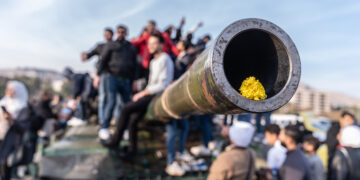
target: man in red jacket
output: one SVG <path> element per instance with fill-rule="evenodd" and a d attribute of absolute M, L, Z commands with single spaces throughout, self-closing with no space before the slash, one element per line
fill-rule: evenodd
<path fill-rule="evenodd" d="M 141 36 L 137 38 L 132 40 L 131 42 L 139 51 L 139 55 L 142 56 L 142 66 L 144 69 L 148 69 L 151 57 L 151 56 L 147 48 L 146 48 L 150 35 L 154 33 L 158 33 L 162 35 L 164 39 L 164 42 L 163 51 L 169 54 L 172 53 L 177 56 L 179 54 L 177 50 L 175 45 L 172 43 L 171 38 L 168 34 L 164 33 L 162 33 L 156 29 L 156 22 L 152 20 L 149 20 L 147 24 L 146 30 Z"/>

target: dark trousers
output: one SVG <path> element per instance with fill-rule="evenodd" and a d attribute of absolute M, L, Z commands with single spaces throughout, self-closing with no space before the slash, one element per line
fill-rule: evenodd
<path fill-rule="evenodd" d="M 265 126 L 271 123 L 271 118 L 270 120 L 271 112 L 266 112 L 268 113 L 257 113 L 255 119 L 256 119 L 256 123 L 257 133 L 264 133 L 264 131 L 265 131 L 263 126 L 261 124 L 261 120 L 263 116 L 265 119 Z"/>
<path fill-rule="evenodd" d="M 7 166 L 6 162 L 0 162 L 0 179 L 3 180 L 10 180 L 11 178 L 11 176 L 12 168 Z"/>
<path fill-rule="evenodd" d="M 155 95 L 150 95 L 142 98 L 135 102 L 130 102 L 122 107 L 119 119 L 116 123 L 116 128 L 113 138 L 112 136 L 111 144 L 114 145 L 118 146 L 123 137 L 124 132 L 128 127 L 129 133 L 129 139 L 130 143 L 129 152 L 132 153 L 136 153 L 137 149 L 137 125 L 140 120 L 142 120 L 146 112 L 148 106 L 154 96 Z"/>
<path fill-rule="evenodd" d="M 16 139 L 19 139 L 14 129 L 9 129 L 6 135 L 4 140 L 2 142 L 0 148 L 0 179 L 3 180 L 9 180 L 11 179 L 11 175 L 12 167 L 7 165 L 7 160 L 10 154 L 15 150 L 17 142 Z"/>

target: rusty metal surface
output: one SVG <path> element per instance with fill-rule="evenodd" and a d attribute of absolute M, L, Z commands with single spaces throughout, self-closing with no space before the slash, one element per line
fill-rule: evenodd
<path fill-rule="evenodd" d="M 231 114 L 247 112 L 267 112 L 276 110 L 286 104 L 294 94 L 299 84 L 301 73 L 301 64 L 299 55 L 295 45 L 289 36 L 281 28 L 266 20 L 252 18 L 237 21 L 231 24 L 222 31 L 213 44 L 209 47 L 197 58 L 192 66 L 184 75 L 171 85 L 159 96 L 153 99 L 148 109 L 146 119 L 155 119 L 180 118 L 192 114 Z M 241 96 L 234 85 L 238 85 L 244 79 L 242 73 L 232 68 L 246 69 L 248 67 L 263 78 L 266 85 L 265 89 L 272 95 L 268 98 L 261 101 L 255 101 L 247 99 Z M 251 49 L 246 47 L 246 43 L 252 43 L 255 48 Z M 251 42 L 251 36 L 258 37 L 257 42 Z M 241 56 L 241 54 L 248 54 L 249 49 L 255 55 Z M 258 70 L 253 66 L 258 62 L 259 69 L 264 69 L 264 72 Z M 253 59 L 257 57 L 265 57 L 264 60 Z M 245 38 L 249 42 L 241 42 Z M 257 44 L 262 49 L 256 49 Z M 243 45 L 242 49 L 236 49 L 241 48 L 238 44 Z"/>

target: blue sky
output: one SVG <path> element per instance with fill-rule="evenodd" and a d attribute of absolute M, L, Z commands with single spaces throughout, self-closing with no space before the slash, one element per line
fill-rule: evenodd
<path fill-rule="evenodd" d="M 137 36 L 147 20 L 154 19 L 158 22 L 158 26 L 161 31 L 169 24 L 177 25 L 181 17 L 186 16 L 186 23 L 185 30 L 189 30 L 193 26 L 200 21 L 204 21 L 204 26 L 195 33 L 197 37 L 209 32 L 214 37 L 226 26 L 235 20 L 253 17 L 265 19 L 273 22 L 284 29 L 291 37 L 297 46 L 302 60 L 302 81 L 318 89 L 343 92 L 359 97 L 360 81 L 360 34 L 360 1 L 335 1 L 331 0 L 323 1 L 306 0 L 296 1 L 280 0 L 276 1 L 262 0 L 234 1 L 224 0 L 208 0 L 204 1 L 186 0 L 177 1 L 153 0 L 113 1 L 67 0 L 0 0 L 0 56 L 1 68 L 6 68 L 30 66 L 60 70 L 67 65 L 73 66 L 75 70 L 90 71 L 94 69 L 93 63 L 80 63 L 80 53 L 92 47 L 103 39 L 103 27 L 115 27 L 118 23 L 126 24 L 130 30 L 129 38 Z"/>

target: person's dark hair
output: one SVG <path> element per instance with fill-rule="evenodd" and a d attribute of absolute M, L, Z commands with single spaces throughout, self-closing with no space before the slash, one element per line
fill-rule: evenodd
<path fill-rule="evenodd" d="M 308 142 L 309 144 L 313 145 L 315 151 L 318 149 L 321 144 L 319 140 L 315 137 L 311 135 L 306 135 L 304 138 L 304 142 Z"/>
<path fill-rule="evenodd" d="M 69 80 L 73 74 L 74 74 L 72 69 L 70 67 L 66 67 L 63 71 L 63 73 L 62 73 L 64 77 L 68 78 Z"/>
<path fill-rule="evenodd" d="M 114 34 L 112 29 L 108 27 L 107 28 L 106 27 L 104 31 L 106 31 L 112 34 L 110 35 L 113 35 Z"/>
<path fill-rule="evenodd" d="M 193 35 L 192 33 L 188 33 L 186 36 L 186 41 L 188 41 L 190 43 L 192 41 Z"/>
<path fill-rule="evenodd" d="M 341 114 L 341 116 L 342 118 L 348 115 L 348 116 L 353 117 L 351 118 L 355 120 L 356 119 L 354 115 L 351 113 L 347 111 L 343 111 Z"/>
<path fill-rule="evenodd" d="M 206 34 L 203 39 L 208 38 L 210 40 L 211 40 L 211 36 L 208 34 Z"/>
<path fill-rule="evenodd" d="M 126 25 L 121 24 L 117 26 L 117 29 L 124 29 L 127 34 L 128 29 Z"/>
<path fill-rule="evenodd" d="M 170 25 L 165 29 L 164 33 L 165 32 L 170 35 L 171 35 L 172 29 L 173 31 L 173 27 L 174 26 Z"/>
<path fill-rule="evenodd" d="M 156 21 L 152 20 L 149 20 L 148 23 L 150 23 L 155 26 L 156 26 Z"/>
<path fill-rule="evenodd" d="M 297 144 L 299 144 L 302 140 L 302 136 L 301 132 L 297 126 L 291 125 L 289 125 L 285 127 L 285 135 L 289 137 Z"/>
<path fill-rule="evenodd" d="M 163 44 L 164 43 L 164 39 L 162 35 L 158 33 L 154 33 L 150 35 L 153 37 L 156 37 L 159 41 L 159 43 Z"/>
<path fill-rule="evenodd" d="M 279 135 L 280 133 L 280 127 L 276 124 L 268 124 L 270 125 L 266 125 L 265 130 L 265 132 L 270 132 L 268 133 Z"/>
<path fill-rule="evenodd" d="M 181 40 L 177 43 L 182 42 L 185 49 L 186 50 L 190 47 L 190 43 L 188 41 L 184 40 Z"/>
<path fill-rule="evenodd" d="M 41 100 L 50 100 L 52 97 L 52 93 L 50 91 L 46 90 L 42 92 L 41 95 Z"/>

